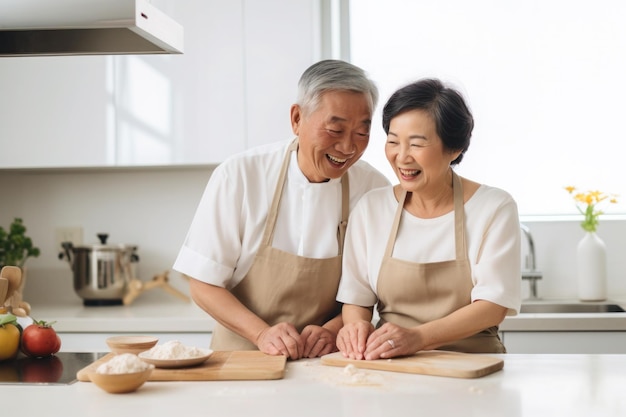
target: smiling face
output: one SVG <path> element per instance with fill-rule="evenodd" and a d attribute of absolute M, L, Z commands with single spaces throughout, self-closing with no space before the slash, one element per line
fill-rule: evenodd
<path fill-rule="evenodd" d="M 410 192 L 418 192 L 423 195 L 436 195 L 447 182 L 450 163 L 459 155 L 460 151 L 451 152 L 443 147 L 443 143 L 437 133 L 434 121 L 427 112 L 418 109 L 404 112 L 394 117 L 390 122 L 385 150 L 386 156 L 398 179 L 402 188 Z"/>
<path fill-rule="evenodd" d="M 293 105 L 291 109 L 291 120 L 293 132 L 299 137 L 298 162 L 300 169 L 310 182 L 321 182 L 340 177 L 362 156 L 369 142 L 373 106 L 370 98 L 366 94 L 347 91 L 331 90 L 322 95 L 316 108 L 308 114 L 298 105 Z"/>

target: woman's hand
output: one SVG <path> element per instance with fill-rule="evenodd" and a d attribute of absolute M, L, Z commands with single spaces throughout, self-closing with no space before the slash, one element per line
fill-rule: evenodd
<path fill-rule="evenodd" d="M 345 324 L 337 334 L 337 347 L 344 357 L 359 360 L 364 359 L 364 353 L 366 350 L 366 344 L 368 337 L 374 330 L 374 326 L 370 321 L 364 320 L 359 320 Z"/>
<path fill-rule="evenodd" d="M 419 333 L 414 329 L 407 329 L 387 322 L 370 334 L 366 346 L 364 353 L 365 360 L 371 360 L 383 358 L 389 358 L 413 354 L 422 348 Z"/>
<path fill-rule="evenodd" d="M 319 357 L 336 351 L 336 335 L 331 331 L 323 327 L 315 325 L 308 325 L 302 330 L 301 337 L 304 343 L 304 349 L 301 357 L 310 358 Z"/>
<path fill-rule="evenodd" d="M 301 359 L 304 349 L 304 343 L 296 328 L 291 324 L 282 322 L 266 328 L 260 332 L 256 340 L 256 344 L 260 351 L 272 355 L 284 355 L 293 360 Z"/>

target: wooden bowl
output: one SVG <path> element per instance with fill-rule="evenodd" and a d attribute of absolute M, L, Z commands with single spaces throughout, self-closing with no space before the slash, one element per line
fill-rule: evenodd
<path fill-rule="evenodd" d="M 127 393 L 135 391 L 147 381 L 151 374 L 154 368 L 152 365 L 144 371 L 131 373 L 117 374 L 106 374 L 94 372 L 89 374 L 89 379 L 100 388 L 109 393 Z"/>
<path fill-rule="evenodd" d="M 112 352 L 117 354 L 126 353 L 131 353 L 136 355 L 150 349 L 157 344 L 158 338 L 150 336 L 132 336 L 115 336 L 107 338 L 106 342 Z"/>

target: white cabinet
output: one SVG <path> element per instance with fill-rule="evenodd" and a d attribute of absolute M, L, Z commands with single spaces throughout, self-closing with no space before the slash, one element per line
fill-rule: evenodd
<path fill-rule="evenodd" d="M 108 147 L 113 139 L 113 98 L 108 70 L 111 66 L 111 57 L 93 56 L 89 57 L 38 57 L 0 58 L 0 168 L 82 166 L 97 166 L 108 165 L 113 162 L 113 155 L 108 153 Z"/>
<path fill-rule="evenodd" d="M 245 44 L 246 71 L 245 75 L 246 95 L 245 109 L 246 143 L 247 148 L 266 143 L 284 140 L 293 135 L 290 123 L 290 106 L 296 101 L 298 80 L 305 69 L 319 59 L 322 54 L 320 44 L 321 35 L 320 10 L 320 0 L 248 0 L 244 0 Z"/>
<path fill-rule="evenodd" d="M 232 153 L 242 151 L 245 146 L 245 64 L 243 6 L 239 1 L 211 0 L 187 0 L 183 1 L 155 0 L 153 4 L 184 26 L 184 55 L 142 55 L 117 57 L 115 68 L 115 88 L 117 116 L 116 136 L 118 141 L 116 160 L 119 165 L 159 165 L 217 163 Z"/>
<path fill-rule="evenodd" d="M 567 354 L 571 353 L 578 354 L 582 353 L 589 354 L 626 354 L 626 332 L 600 331 L 577 331 L 523 332 L 511 331 L 500 333 L 508 353 L 552 353 Z"/>
<path fill-rule="evenodd" d="M 174 165 L 219 163 L 232 154 L 256 145 L 287 139 L 292 135 L 289 119 L 289 108 L 296 98 L 297 81 L 303 70 L 320 57 L 319 0 L 184 0 L 152 0 L 153 5 L 183 25 L 185 42 L 183 55 L 146 55 L 20 58 L 0 58 L 0 168 Z"/>

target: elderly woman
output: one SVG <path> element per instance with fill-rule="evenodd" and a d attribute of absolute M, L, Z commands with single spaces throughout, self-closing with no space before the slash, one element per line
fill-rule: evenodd
<path fill-rule="evenodd" d="M 406 86 L 391 95 L 383 110 L 383 127 L 388 136 L 384 151 L 400 183 L 371 191 L 362 198 L 351 214 L 347 233 L 342 275 L 337 300 L 344 303 L 342 313 L 344 324 L 337 337 L 337 346 L 344 356 L 354 359 L 379 359 L 411 354 L 420 350 L 437 349 L 465 352 L 505 353 L 505 348 L 498 336 L 498 326 L 507 315 L 516 315 L 520 306 L 520 229 L 516 202 L 507 192 L 457 176 L 453 169 L 462 159 L 469 146 L 474 123 L 472 114 L 459 93 L 434 79 L 424 79 Z M 373 308 L 376 304 L 381 319 L 376 328 L 372 325 Z"/>

